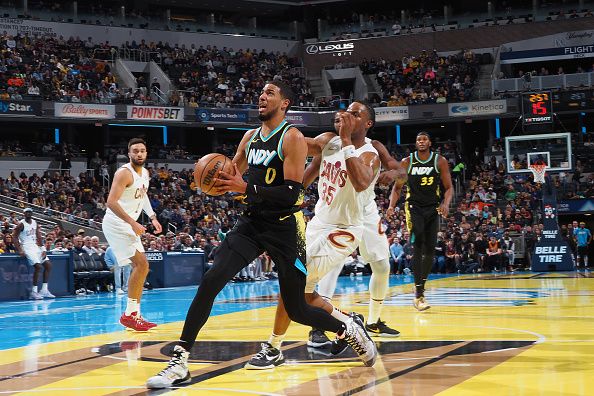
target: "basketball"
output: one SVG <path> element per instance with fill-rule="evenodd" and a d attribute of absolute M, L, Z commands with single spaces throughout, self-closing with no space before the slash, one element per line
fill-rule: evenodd
<path fill-rule="evenodd" d="M 234 174 L 234 168 L 231 159 L 222 154 L 216 153 L 212 153 L 203 157 L 195 164 L 194 175 L 195 184 L 206 194 L 212 196 L 221 195 L 224 193 L 217 193 L 213 190 L 216 185 L 215 179 L 219 177 L 219 173 L 222 169 L 227 173 Z"/>

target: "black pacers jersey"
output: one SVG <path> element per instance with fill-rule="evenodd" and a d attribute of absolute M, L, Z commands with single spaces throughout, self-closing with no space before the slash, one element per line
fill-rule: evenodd
<path fill-rule="evenodd" d="M 410 160 L 408 168 L 408 179 L 407 184 L 408 186 L 406 198 L 407 202 L 421 206 L 438 206 L 441 200 L 440 193 L 440 177 L 438 165 L 439 154 L 432 152 L 426 161 L 421 161 L 418 157 L 418 152 L 415 152 L 410 155 Z"/>
<path fill-rule="evenodd" d="M 284 119 L 279 126 L 270 132 L 268 136 L 264 138 L 261 133 L 261 127 L 256 130 L 252 136 L 246 147 L 246 154 L 248 165 L 248 183 L 261 186 L 276 186 L 284 184 L 284 176 L 283 165 L 284 159 L 282 151 L 283 140 L 286 133 L 292 126 Z M 269 202 L 250 205 L 250 209 L 254 212 L 276 214 L 289 214 L 298 210 L 298 206 L 302 200 L 303 191 L 301 191 L 298 201 L 289 207 L 274 204 Z"/>

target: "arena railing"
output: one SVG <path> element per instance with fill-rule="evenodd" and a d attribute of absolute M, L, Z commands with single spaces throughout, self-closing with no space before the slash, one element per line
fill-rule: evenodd
<path fill-rule="evenodd" d="M 72 169 L 70 168 L 14 168 L 9 171 L 14 171 L 16 176 L 17 172 L 22 173 L 22 172 L 35 171 L 41 171 L 39 172 L 33 172 L 38 174 L 38 176 L 41 177 L 47 172 L 52 172 L 61 174 L 65 172 L 71 173 Z M 81 173 L 86 173 L 90 177 L 95 178 L 95 169 L 88 168 L 84 169 L 83 168 Z M 69 174 L 74 177 L 78 177 L 80 175 L 75 175 Z"/>
<path fill-rule="evenodd" d="M 117 51 L 111 49 L 101 48 L 95 48 L 93 51 L 93 59 L 106 61 L 107 62 L 115 62 L 115 56 L 116 58 Z"/>
<path fill-rule="evenodd" d="M 87 219 L 77 216 L 45 207 L 37 205 L 2 194 L 0 194 L 0 202 L 6 203 L 13 206 L 23 209 L 26 207 L 32 208 L 34 213 L 46 215 L 61 220 L 95 229 L 101 229 L 101 223 L 93 221 L 92 219 Z"/>
<path fill-rule="evenodd" d="M 317 104 L 321 98 L 333 98 L 337 97 L 340 103 L 344 103 L 347 108 L 350 103 L 350 99 L 342 99 L 337 95 L 329 95 L 327 96 L 321 96 L 314 98 L 315 107 L 301 106 L 291 106 L 292 111 L 313 111 L 319 112 L 336 110 L 339 107 L 326 106 L 328 107 L 319 107 Z M 175 91 L 180 94 L 184 94 L 184 106 L 189 108 L 189 97 L 193 95 L 196 91 L 188 90 L 170 90 L 167 98 L 171 97 L 171 93 Z M 258 104 L 229 104 L 224 108 L 254 110 L 258 108 Z M 216 108 L 212 103 L 204 102 L 197 102 L 196 108 Z"/>
<path fill-rule="evenodd" d="M 506 92 L 516 92 L 528 90 L 557 89 L 562 89 L 586 87 L 590 87 L 594 85 L 594 72 L 578 73 L 557 75 L 541 76 L 532 76 L 528 79 L 524 78 L 512 78 L 496 79 L 492 80 L 492 91 L 493 95 Z"/>
<path fill-rule="evenodd" d="M 125 47 L 120 47 L 114 55 L 124 60 L 142 62 L 148 62 L 153 61 L 161 66 L 162 62 L 162 57 L 160 52 L 156 51 L 150 51 L 139 49 L 133 49 Z"/>
<path fill-rule="evenodd" d="M 350 105 L 351 101 L 350 99 L 344 99 L 339 95 L 324 95 L 322 96 L 318 96 L 314 98 L 314 102 L 317 106 L 320 102 L 322 98 L 323 99 L 330 105 L 331 103 L 346 104 L 346 106 Z M 331 108 L 338 108 L 341 106 L 328 106 Z"/>
<path fill-rule="evenodd" d="M 337 25 L 328 24 L 322 27 L 319 33 L 321 40 L 336 39 L 340 36 L 351 36 L 342 39 L 355 39 L 367 34 L 377 36 L 378 32 L 387 35 L 407 35 L 457 29 L 463 29 L 484 26 L 527 23 L 572 18 L 572 11 L 579 11 L 574 14 L 578 17 L 588 17 L 589 11 L 575 3 L 566 4 L 552 3 L 551 5 L 539 4 L 539 8 L 521 8 L 514 6 L 513 10 L 492 10 L 485 12 L 477 12 L 461 14 L 456 14 L 446 17 L 442 14 L 415 18 L 405 14 L 388 21 L 374 21 L 370 25 L 369 20 L 361 19 L 361 14 L 359 21 L 353 23 Z M 396 32 L 393 28 L 394 25 L 400 26 Z M 485 10 L 489 9 L 485 6 Z"/>
<path fill-rule="evenodd" d="M 156 97 L 155 102 L 159 102 L 161 104 L 169 104 L 169 100 L 172 90 L 169 90 L 168 93 L 163 92 L 161 89 L 154 87 L 150 93 Z"/>

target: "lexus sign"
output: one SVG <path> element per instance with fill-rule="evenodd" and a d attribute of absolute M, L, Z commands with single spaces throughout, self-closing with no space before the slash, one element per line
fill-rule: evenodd
<path fill-rule="evenodd" d="M 319 43 L 307 45 L 305 49 L 306 53 L 310 55 L 322 55 L 343 56 L 347 56 L 352 55 L 354 50 L 355 46 L 354 42 L 349 42 L 345 43 Z"/>

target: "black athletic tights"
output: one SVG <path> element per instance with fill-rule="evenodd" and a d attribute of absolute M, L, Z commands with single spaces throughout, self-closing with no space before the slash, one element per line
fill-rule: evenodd
<path fill-rule="evenodd" d="M 426 207 L 412 206 L 407 209 L 410 211 L 410 221 L 412 225 L 411 235 L 411 239 L 414 249 L 412 261 L 412 267 L 415 284 L 415 294 L 417 298 L 423 296 L 425 288 L 425 284 L 432 268 L 435 255 L 439 219 L 435 206 Z"/>
<path fill-rule="evenodd" d="M 189 351 L 192 347 L 200 330 L 206 322 L 210 314 L 215 298 L 227 283 L 242 269 L 260 255 L 263 249 L 255 244 L 252 238 L 248 237 L 249 234 L 238 232 L 234 228 L 227 236 L 218 248 L 215 254 L 213 266 L 208 270 L 203 279 L 188 311 L 179 344 Z M 283 251 L 283 246 L 265 246 L 268 253 L 277 266 L 280 291 L 286 310 L 291 320 L 309 326 L 336 333 L 345 327 L 343 323 L 322 309 L 308 305 L 305 300 L 304 291 L 307 276 L 294 265 L 295 258 L 289 259 Z"/>

